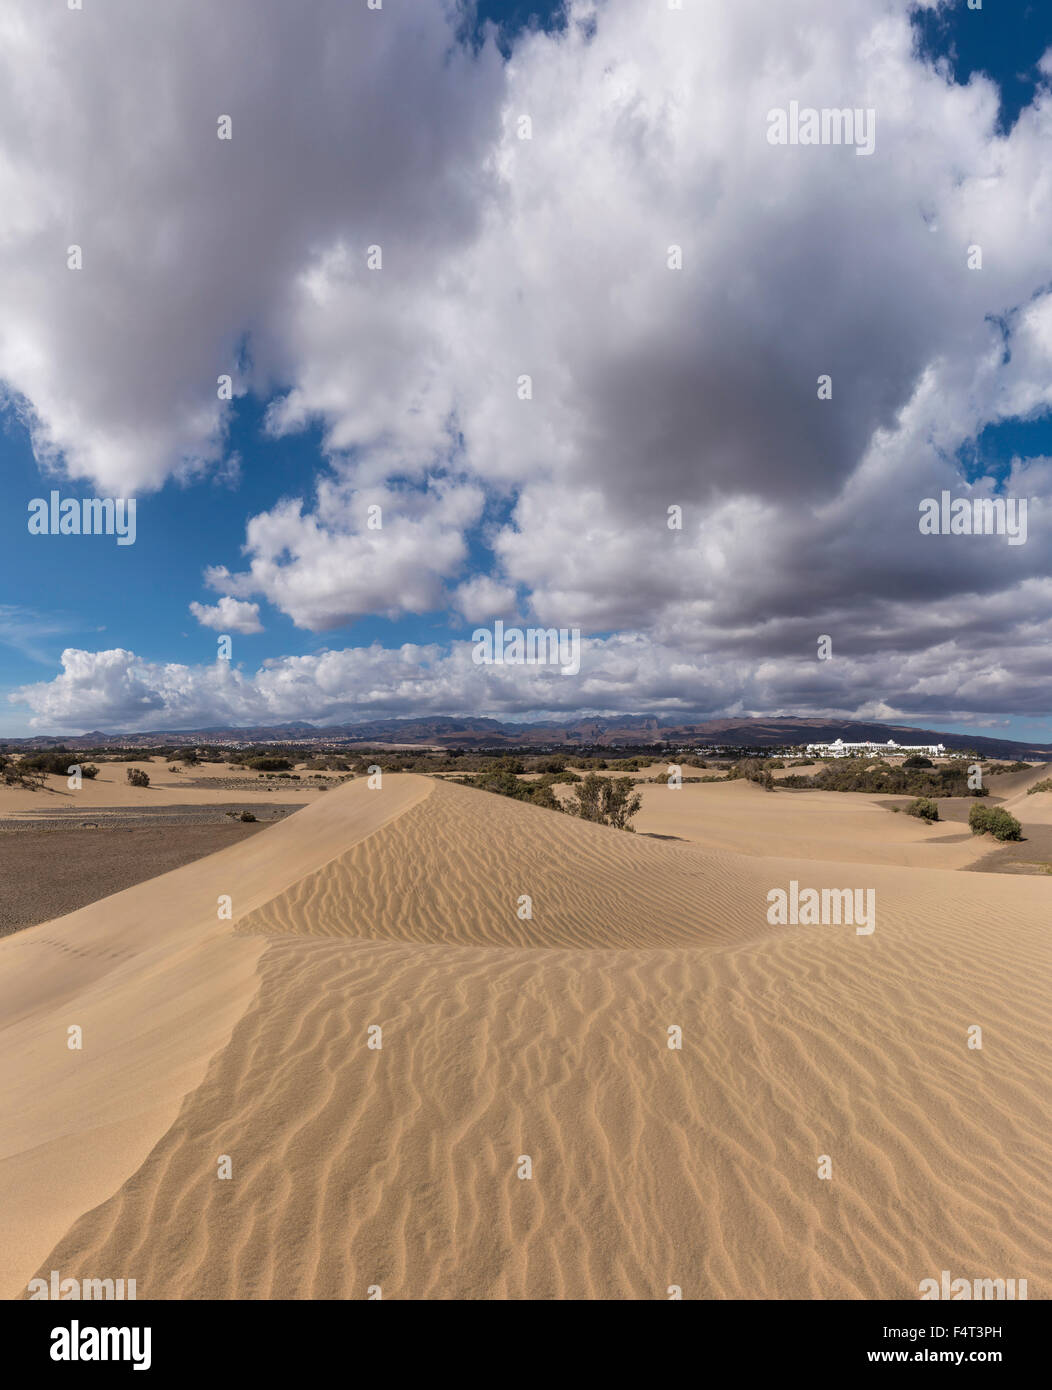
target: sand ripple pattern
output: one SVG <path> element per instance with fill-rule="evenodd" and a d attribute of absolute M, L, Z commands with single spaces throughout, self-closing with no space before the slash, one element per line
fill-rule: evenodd
<path fill-rule="evenodd" d="M 472 945 L 618 947 L 729 942 L 757 929 L 755 874 L 739 856 L 662 843 L 573 820 L 567 816 L 468 788 L 438 782 L 430 795 L 382 829 L 382 853 L 374 836 L 239 921 L 241 934 L 347 937 Z M 532 918 L 519 917 L 519 899 L 530 896 Z"/>

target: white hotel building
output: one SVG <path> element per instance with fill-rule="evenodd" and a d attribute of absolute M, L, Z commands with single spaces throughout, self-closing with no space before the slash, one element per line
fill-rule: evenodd
<path fill-rule="evenodd" d="M 823 757 L 837 758 L 862 754 L 881 754 L 900 755 L 921 754 L 929 756 L 944 756 L 947 750 L 942 743 L 931 745 L 901 745 L 890 739 L 884 744 L 872 742 L 846 743 L 839 738 L 830 743 L 807 744 L 807 754 Z"/>

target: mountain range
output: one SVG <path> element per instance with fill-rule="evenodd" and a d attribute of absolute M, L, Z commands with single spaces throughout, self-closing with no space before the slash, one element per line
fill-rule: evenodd
<path fill-rule="evenodd" d="M 789 717 L 717 718 L 692 723 L 664 716 L 640 714 L 603 717 L 583 716 L 566 722 L 548 721 L 513 723 L 475 716 L 453 717 L 394 718 L 323 727 L 303 721 L 252 727 L 225 726 L 185 730 L 156 730 L 132 733 L 91 732 L 67 736 L 40 736 L 2 741 L 11 750 L 62 746 L 73 748 L 138 747 L 169 745 L 307 743 L 358 745 L 392 743 L 435 748 L 565 748 L 661 745 L 777 747 L 842 739 L 849 742 L 943 743 L 950 749 L 971 750 L 989 757 L 1041 760 L 1052 759 L 1052 745 L 969 734 L 954 734 L 889 723 L 826 718 Z"/>

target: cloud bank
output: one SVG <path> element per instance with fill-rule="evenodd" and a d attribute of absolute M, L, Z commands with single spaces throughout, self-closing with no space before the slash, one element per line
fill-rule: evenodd
<path fill-rule="evenodd" d="M 65 653 L 63 675 L 18 692 L 39 725 L 85 726 L 386 713 L 624 709 L 886 711 L 921 716 L 1048 712 L 1049 459 L 1016 457 L 1006 477 L 964 479 L 956 453 L 991 422 L 1037 416 L 1052 407 L 1052 320 L 1047 229 L 1052 223 L 1052 67 L 1008 136 L 997 134 L 997 88 L 979 76 L 963 87 L 917 57 L 906 0 L 817 0 L 801 14 L 760 0 L 672 9 L 625 0 L 569 3 L 566 31 L 523 36 L 504 65 L 491 39 L 473 52 L 457 41 L 453 7 L 233 0 L 146 8 L 130 0 L 98 0 L 80 15 L 17 0 L 0 20 L 1 234 L 0 376 L 21 399 L 42 465 L 124 493 L 225 468 L 227 407 L 215 394 L 219 373 L 269 402 L 265 427 L 276 436 L 319 427 L 325 444 L 314 489 L 245 520 L 245 568 L 212 565 L 206 579 L 222 604 L 269 604 L 308 632 L 326 633 L 364 617 L 449 611 L 455 624 L 514 618 L 582 629 L 592 639 L 580 679 L 540 690 L 532 673 L 467 673 L 459 644 L 275 658 L 257 672 L 142 664 L 128 652 Z M 917 506 L 941 491 L 1029 498 L 1029 538 L 921 536 Z M 875 111 L 875 151 L 768 143 L 768 112 L 791 103 Z M 69 244 L 83 246 L 84 269 L 65 269 Z M 833 637 L 833 661 L 815 659 L 819 635 Z M 216 118 L 229 113 L 233 139 L 217 140 Z"/>

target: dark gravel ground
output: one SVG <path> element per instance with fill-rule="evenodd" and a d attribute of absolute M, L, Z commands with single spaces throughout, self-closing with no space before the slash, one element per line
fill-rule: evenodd
<path fill-rule="evenodd" d="M 1024 815 L 1020 814 L 1017 818 L 1022 822 L 1024 839 L 1020 842 L 1006 842 L 999 844 L 990 836 L 984 837 L 991 847 L 989 853 L 974 864 L 967 867 L 966 871 L 1020 874 L 1052 874 L 1052 827 L 1045 825 L 1027 826 Z"/>
<path fill-rule="evenodd" d="M 153 826 L 225 825 L 234 818 L 227 813 L 252 812 L 260 821 L 273 822 L 301 808 L 298 804 L 265 802 L 259 803 L 240 802 L 212 805 L 174 805 L 86 808 L 53 808 L 0 819 L 0 835 L 31 830 L 109 829 Z"/>
<path fill-rule="evenodd" d="M 149 817 L 139 810 L 132 816 L 112 811 L 81 811 L 59 818 L 53 815 L 46 821 L 0 822 L 0 936 L 64 915 L 100 899 L 237 843 L 284 816 L 275 812 L 289 812 L 299 808 L 270 805 L 248 808 L 261 817 L 259 823 L 243 823 L 222 815 L 222 807 L 152 808 Z M 159 816 L 164 811 L 179 812 L 179 818 Z M 100 828 L 81 828 L 87 823 Z"/>

